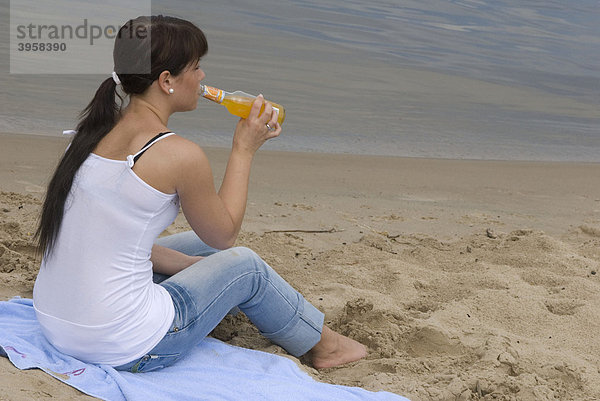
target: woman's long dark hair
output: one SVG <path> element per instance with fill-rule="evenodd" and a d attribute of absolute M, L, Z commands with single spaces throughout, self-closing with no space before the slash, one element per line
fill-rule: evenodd
<path fill-rule="evenodd" d="M 120 29 L 116 39 L 113 53 L 114 69 L 121 83 L 123 92 L 127 95 L 143 94 L 164 70 L 169 71 L 171 75 L 176 76 L 192 63 L 197 62 L 208 50 L 207 41 L 202 31 L 192 23 L 178 18 L 165 16 L 150 16 L 130 20 Z M 116 101 L 116 84 L 112 77 L 103 81 L 88 106 L 81 112 L 76 134 L 71 144 L 60 161 L 48 186 L 38 227 L 34 238 L 37 240 L 37 251 L 39 255 L 47 256 L 51 253 L 62 223 L 65 203 L 70 192 L 75 175 L 82 164 L 106 134 L 112 130 L 119 118 L 120 108 Z"/>

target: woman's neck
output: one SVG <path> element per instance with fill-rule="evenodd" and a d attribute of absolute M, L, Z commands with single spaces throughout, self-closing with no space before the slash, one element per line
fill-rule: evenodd
<path fill-rule="evenodd" d="M 168 125 L 169 113 L 156 106 L 144 99 L 137 96 L 131 96 L 130 101 L 123 113 L 123 117 L 129 118 L 133 117 L 144 121 L 148 124 L 159 123 L 165 127 Z"/>

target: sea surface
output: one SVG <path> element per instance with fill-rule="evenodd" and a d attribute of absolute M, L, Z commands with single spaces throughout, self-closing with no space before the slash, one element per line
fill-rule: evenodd
<path fill-rule="evenodd" d="M 205 31 L 209 42 L 209 52 L 202 62 L 208 84 L 232 91 L 237 89 L 256 94 L 260 93 L 286 107 L 287 117 L 281 137 L 266 143 L 264 149 L 462 159 L 581 161 L 600 162 L 600 1 L 584 0 L 370 0 L 223 0 L 217 1 L 165 0 L 151 2 L 153 13 L 179 16 L 193 21 Z M 38 74 L 9 74 L 9 8 L 7 0 L 0 0 L 0 132 L 58 135 L 75 126 L 78 112 L 88 103 L 100 82 L 112 73 L 108 67 L 105 74 L 45 74 L 42 66 Z M 169 128 L 205 146 L 229 146 L 237 119 L 220 107 L 201 98 L 197 111 L 173 115 Z M 57 10 L 69 7 L 66 0 L 54 1 Z M 88 7 L 99 11 L 103 8 L 88 0 Z M 70 66 L 83 60 L 64 60 Z M 136 15 L 123 15 L 123 21 Z"/>

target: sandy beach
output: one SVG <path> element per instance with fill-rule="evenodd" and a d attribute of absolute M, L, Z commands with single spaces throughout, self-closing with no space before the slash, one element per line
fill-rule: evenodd
<path fill-rule="evenodd" d="M 316 379 L 326 382 L 394 392 L 415 400 L 592 400 L 600 398 L 600 164 L 450 160 L 259 151 L 254 162 L 246 218 L 237 244 L 252 248 L 324 313 L 331 327 L 368 345 L 369 357 L 344 367 L 317 372 L 305 363 L 301 366 Z M 0 301 L 17 296 L 30 297 L 39 263 L 34 257 L 31 241 L 47 181 L 69 140 L 64 138 L 0 133 Z M 0 400 L 84 399 L 90 398 L 40 371 L 19 371 L 5 358 L 0 358 Z M 212 335 L 228 343 L 285 355 L 284 350 L 264 340 L 244 316 L 226 317 Z M 227 160 L 227 149 L 206 148 L 218 186 Z M 181 213 L 164 234 L 190 229 Z"/>

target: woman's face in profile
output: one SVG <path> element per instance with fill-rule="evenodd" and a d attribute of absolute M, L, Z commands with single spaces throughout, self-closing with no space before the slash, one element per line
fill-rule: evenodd
<path fill-rule="evenodd" d="M 195 110 L 197 106 L 197 102 L 200 96 L 200 83 L 205 77 L 205 73 L 200 67 L 199 61 L 189 64 L 189 66 L 176 78 L 179 78 L 177 84 L 173 87 L 177 96 L 180 111 L 188 111 Z"/>
<path fill-rule="evenodd" d="M 189 64 L 179 75 L 175 76 L 173 82 L 173 87 L 172 102 L 175 112 L 195 110 L 198 104 L 198 100 L 200 97 L 200 83 L 204 78 L 206 76 L 200 67 L 199 61 Z"/>

